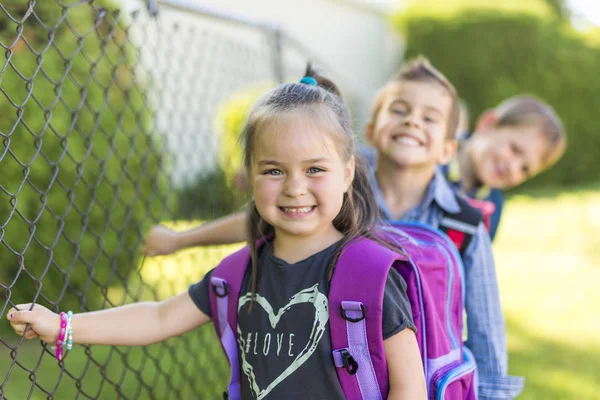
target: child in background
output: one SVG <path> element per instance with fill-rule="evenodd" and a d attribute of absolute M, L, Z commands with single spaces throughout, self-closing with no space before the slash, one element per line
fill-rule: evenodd
<path fill-rule="evenodd" d="M 438 165 L 448 163 L 454 155 L 456 147 L 455 137 L 459 119 L 459 103 L 455 90 L 445 77 L 426 60 L 419 58 L 406 64 L 395 78 L 382 88 L 376 98 L 372 119 L 367 128 L 366 135 L 369 144 L 376 149 L 376 168 L 371 176 L 378 205 L 388 221 L 412 221 L 424 223 L 436 228 L 442 228 L 448 215 L 459 214 L 469 209 L 469 205 L 450 187 Z M 500 303 L 494 263 L 490 240 L 484 224 L 480 221 L 473 233 L 471 240 L 462 255 L 465 268 L 466 291 L 465 296 L 468 334 L 466 345 L 476 357 L 480 377 L 479 394 L 482 399 L 514 398 L 521 392 L 523 385 L 522 378 L 508 376 L 505 326 Z"/>
<path fill-rule="evenodd" d="M 497 231 L 503 207 L 503 190 L 514 188 L 525 181 L 548 169 L 560 159 L 566 149 L 566 137 L 560 119 L 551 106 L 532 96 L 515 96 L 504 101 L 496 107 L 483 113 L 479 118 L 475 133 L 460 140 L 456 158 L 445 168 L 445 172 L 454 187 L 464 191 L 469 197 L 492 202 L 495 206 L 495 210 L 491 217 L 490 235 L 493 241 Z"/>
<path fill-rule="evenodd" d="M 375 191 L 376 204 L 389 222 L 416 221 L 440 229 L 447 216 L 469 211 L 470 206 L 453 192 L 437 165 L 449 162 L 454 155 L 457 145 L 455 135 L 459 118 L 459 103 L 454 88 L 426 59 L 418 58 L 404 66 L 397 76 L 382 88 L 377 96 L 371 120 L 366 131 L 367 140 L 377 151 L 376 157 L 367 157 L 373 167 L 369 177 Z M 507 376 L 508 369 L 505 326 L 500 303 L 494 263 L 488 232 L 480 220 L 473 230 L 471 239 L 462 254 L 465 271 L 466 291 L 465 295 L 468 337 L 466 343 L 476 358 L 480 376 L 479 394 L 481 399 L 514 398 L 521 392 L 523 385 L 522 378 Z M 246 240 L 243 226 L 244 216 L 238 213 L 185 232 L 177 233 L 161 226 L 154 227 L 147 236 L 143 252 L 148 255 L 168 254 L 184 247 L 238 242 Z"/>
<path fill-rule="evenodd" d="M 330 315 L 327 301 L 329 277 L 341 252 L 355 239 L 360 237 L 374 240 L 389 249 L 395 245 L 376 240 L 377 211 L 370 206 L 374 201 L 366 172 L 356 160 L 349 114 L 335 86 L 329 81 L 319 77 L 310 68 L 301 83 L 285 84 L 271 91 L 261 98 L 253 108 L 244 131 L 245 164 L 253 194 L 249 207 L 248 227 L 252 254 L 251 268 L 246 269 L 241 292 L 249 301 L 238 306 L 238 355 L 251 363 L 251 367 L 243 368 L 242 399 L 344 399 L 333 361 L 328 321 L 321 336 L 311 334 Z M 210 271 L 202 281 L 191 286 L 188 291 L 164 301 L 132 304 L 107 310 L 73 315 L 66 323 L 75 343 L 132 346 L 148 345 L 187 332 L 210 321 Z M 390 269 L 384 291 L 382 336 L 389 375 L 389 399 L 425 399 L 427 395 L 423 368 L 417 344 L 404 280 L 394 269 Z M 22 304 L 9 311 L 8 318 L 16 332 L 29 338 L 40 336 L 45 342 L 54 343 L 59 339 L 62 317 L 39 305 Z M 296 305 L 286 310 L 286 317 L 279 319 L 275 330 L 286 336 L 284 351 L 280 352 L 275 345 L 260 347 L 261 351 L 248 353 L 248 347 L 243 344 L 245 338 L 270 338 L 273 331 L 271 313 L 253 304 L 268 301 L 273 309 L 282 311 L 291 298 L 297 298 L 309 289 L 313 293 L 311 306 Z M 310 337 L 314 341 L 303 357 L 296 356 L 302 348 L 299 341 Z M 259 251 L 256 243 L 260 239 L 266 241 Z M 239 395 L 230 390 L 230 398 L 237 399 Z"/>

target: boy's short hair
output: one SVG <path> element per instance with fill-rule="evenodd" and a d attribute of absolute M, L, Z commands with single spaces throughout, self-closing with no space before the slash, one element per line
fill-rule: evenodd
<path fill-rule="evenodd" d="M 509 127 L 537 126 L 548 144 L 547 150 L 542 157 L 543 163 L 547 166 L 551 165 L 558 161 L 564 152 L 566 147 L 566 137 L 563 125 L 559 117 L 552 107 L 536 97 L 527 95 L 521 95 L 512 97 L 504 101 L 495 108 L 494 112 L 497 118 L 495 126 L 500 127 L 504 126 Z"/>
<path fill-rule="evenodd" d="M 448 119 L 448 123 L 447 138 L 454 138 L 459 121 L 460 110 L 458 97 L 454 87 L 447 78 L 430 63 L 428 59 L 422 56 L 416 58 L 406 62 L 394 78 L 387 82 L 385 86 L 377 93 L 371 118 L 371 123 L 375 123 L 377 116 L 381 110 L 383 103 L 393 84 L 404 81 L 413 82 L 432 82 L 440 86 L 447 91 L 451 98 L 451 102 L 450 113 Z"/>

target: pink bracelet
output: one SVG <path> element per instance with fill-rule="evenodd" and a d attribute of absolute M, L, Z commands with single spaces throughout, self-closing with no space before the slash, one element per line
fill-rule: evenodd
<path fill-rule="evenodd" d="M 60 361 L 62 360 L 63 352 L 63 347 L 62 345 L 65 339 L 66 332 L 67 318 L 67 314 L 63 312 L 60 313 L 61 323 L 61 327 L 58 339 L 56 343 L 56 350 L 55 354 L 56 358 Z"/>

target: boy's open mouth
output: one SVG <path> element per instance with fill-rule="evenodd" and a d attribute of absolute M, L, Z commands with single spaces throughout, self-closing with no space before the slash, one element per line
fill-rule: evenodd
<path fill-rule="evenodd" d="M 402 134 L 392 135 L 392 140 L 396 143 L 411 147 L 417 147 L 422 146 L 425 144 L 423 142 L 416 137 L 412 135 L 406 134 Z"/>

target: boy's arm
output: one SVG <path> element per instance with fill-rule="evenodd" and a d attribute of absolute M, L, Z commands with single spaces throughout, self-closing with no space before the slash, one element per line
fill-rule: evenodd
<path fill-rule="evenodd" d="M 488 399 L 513 399 L 523 390 L 523 378 L 508 376 L 508 367 L 505 323 L 502 312 L 494 262 L 489 236 L 482 222 L 478 227 L 477 232 L 465 253 L 464 262 L 466 283 L 465 306 L 466 304 L 468 338 L 466 344 L 475 356 L 479 373 L 479 398 L 483 400 Z"/>
<path fill-rule="evenodd" d="M 168 338 L 185 333 L 208 322 L 210 318 L 199 309 L 187 291 L 161 302 L 141 302 L 105 310 L 73 315 L 71 324 L 73 333 L 73 343 L 78 344 L 100 344 L 120 346 L 143 346 L 159 342 Z M 17 305 L 18 310 L 12 308 L 7 316 L 12 326 L 18 334 L 22 335 L 27 325 L 30 326 L 25 338 L 32 339 L 39 335 L 42 340 L 48 343 L 55 343 L 58 339 L 61 323 L 59 315 L 40 305 L 35 305 L 30 312 L 31 304 Z"/>
<path fill-rule="evenodd" d="M 156 225 L 149 231 L 144 242 L 142 253 L 149 256 L 167 255 L 187 247 L 216 245 L 236 243 L 246 241 L 246 212 L 239 212 L 201 225 L 195 228 L 182 232 L 176 232 L 162 225 Z"/>

